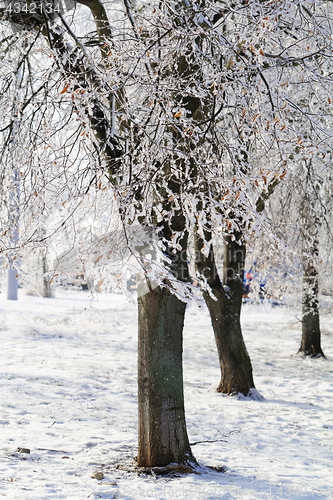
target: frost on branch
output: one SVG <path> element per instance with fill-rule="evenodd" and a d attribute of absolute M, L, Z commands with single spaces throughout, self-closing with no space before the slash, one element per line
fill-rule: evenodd
<path fill-rule="evenodd" d="M 174 275 L 171 256 L 184 250 L 184 242 L 197 233 L 203 238 L 205 255 L 209 251 L 210 241 L 206 234 L 216 234 L 222 239 L 241 230 L 245 242 L 263 230 L 272 231 L 269 219 L 261 214 L 264 205 L 278 185 L 282 184 L 300 162 L 314 158 L 324 168 L 331 148 L 332 122 L 331 96 L 332 6 L 321 2 L 265 2 L 252 0 L 237 4 L 208 2 L 183 2 L 137 3 L 134 8 L 126 2 L 101 6 L 98 14 L 92 1 L 86 8 L 79 4 L 71 14 L 54 16 L 46 11 L 40 17 L 27 13 L 19 17 L 8 9 L 0 12 L 5 35 L 1 47 L 1 162 L 2 202 L 1 251 L 8 254 L 10 221 L 8 205 L 12 172 L 20 168 L 20 238 L 16 250 L 48 246 L 59 268 L 68 250 L 102 286 L 126 281 L 125 264 L 152 282 L 171 287 L 182 298 L 192 294 L 189 276 L 182 280 Z M 144 258 L 131 228 L 137 228 L 157 239 L 149 258 Z M 12 32 L 12 22 L 20 26 L 20 32 Z"/>

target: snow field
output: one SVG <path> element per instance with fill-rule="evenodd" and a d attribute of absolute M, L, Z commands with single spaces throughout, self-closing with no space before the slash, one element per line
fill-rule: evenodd
<path fill-rule="evenodd" d="M 333 371 L 333 316 L 322 314 L 322 345 L 327 358 L 315 360 L 294 356 L 300 344 L 301 327 L 296 318 L 297 311 L 283 307 L 244 305 L 242 320 L 244 337 L 252 360 L 256 387 L 264 399 L 229 397 L 216 393 L 220 371 L 210 320 L 206 309 L 192 305 L 187 309 L 184 336 L 184 378 L 186 413 L 189 436 L 193 451 L 200 465 L 197 473 L 172 478 L 156 475 L 136 474 L 123 469 L 137 453 L 137 307 L 119 294 L 101 294 L 93 300 L 88 292 L 66 291 L 58 288 L 54 299 L 27 296 L 21 291 L 17 302 L 6 300 L 4 292 L 0 294 L 1 375 L 0 388 L 1 457 L 0 496 L 23 500 L 120 498 L 126 500 L 143 498 L 170 499 L 194 499 L 327 498 L 333 498 L 333 441 L 332 387 Z M 105 477 L 100 481 L 91 478 L 93 471 L 102 471 Z M 226 467 L 225 473 L 212 470 L 207 466 Z M 19 447 L 31 449 L 31 454 L 16 452 Z"/>

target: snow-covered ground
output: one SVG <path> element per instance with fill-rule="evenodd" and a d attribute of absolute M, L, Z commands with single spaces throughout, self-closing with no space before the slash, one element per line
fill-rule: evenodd
<path fill-rule="evenodd" d="M 155 475 L 139 475 L 120 468 L 137 454 L 137 389 L 136 385 L 137 345 L 137 321 L 136 306 L 119 294 L 101 294 L 93 302 L 88 292 L 67 291 L 57 288 L 55 298 L 47 299 L 24 295 L 21 289 L 18 301 L 6 301 L 4 290 L 0 295 L 1 375 L 0 387 L 1 461 L 1 495 L 10 499 L 71 499 L 122 498 L 190 499 L 333 498 L 333 315 L 326 312 L 322 317 L 322 345 L 327 359 L 305 359 L 294 356 L 300 344 L 300 323 L 296 318 L 297 312 L 284 306 L 274 307 L 245 304 L 242 318 L 244 335 L 253 364 L 256 386 L 265 399 L 258 401 L 242 398 L 224 396 L 215 392 L 220 373 L 211 325 L 207 311 L 191 305 L 187 310 L 184 345 L 184 375 L 187 425 L 193 452 L 201 466 L 197 473 L 172 478 Z M 93 471 L 103 471 L 105 477 L 101 481 L 91 478 Z M 226 466 L 226 472 L 211 470 L 207 466 Z M 17 452 L 17 448 L 30 448 L 31 454 Z"/>

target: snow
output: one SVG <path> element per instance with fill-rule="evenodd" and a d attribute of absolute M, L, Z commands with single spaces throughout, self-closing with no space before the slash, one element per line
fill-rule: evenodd
<path fill-rule="evenodd" d="M 333 345 L 333 315 L 323 312 L 321 322 L 323 332 L 322 347 L 328 359 L 311 359 L 295 356 L 299 346 L 301 332 L 296 310 L 285 306 L 244 304 L 242 319 L 244 337 L 252 360 L 257 389 L 264 399 L 224 396 L 216 392 L 220 371 L 210 320 L 206 309 L 192 305 L 188 306 L 184 335 L 184 377 L 187 426 L 192 449 L 200 465 L 196 473 L 174 477 L 140 474 L 117 468 L 130 463 L 137 451 L 137 321 L 136 304 L 128 303 L 122 294 L 104 293 L 93 299 L 89 292 L 64 290 L 58 287 L 55 298 L 47 299 L 26 295 L 19 289 L 19 301 L 6 301 L 4 289 L 0 295 L 1 375 L 0 389 L 1 457 L 1 495 L 10 499 L 137 499 L 141 498 L 172 499 L 197 499 L 332 498 L 333 490 L 333 415 L 332 411 Z M 90 477 L 94 471 L 102 471 L 105 477 L 100 481 Z M 212 470 L 207 466 L 226 467 L 225 473 Z M 17 452 L 17 448 L 30 448 L 31 454 Z"/>

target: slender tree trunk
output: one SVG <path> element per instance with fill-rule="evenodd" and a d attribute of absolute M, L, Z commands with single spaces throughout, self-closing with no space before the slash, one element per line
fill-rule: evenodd
<path fill-rule="evenodd" d="M 49 276 L 44 275 L 48 272 L 47 258 L 45 253 L 43 253 L 42 258 L 42 262 L 43 282 L 43 297 L 48 298 L 52 297 L 51 296 L 51 292 L 50 281 L 48 277 Z"/>
<path fill-rule="evenodd" d="M 253 378 L 251 361 L 246 348 L 242 334 L 240 320 L 243 284 L 243 274 L 245 258 L 245 246 L 229 239 L 226 245 L 224 268 L 224 281 L 227 287 L 223 288 L 216 266 L 212 244 L 207 258 L 201 253 L 202 241 L 197 238 L 195 243 L 196 247 L 195 257 L 199 258 L 196 263 L 198 271 L 205 276 L 215 298 L 208 292 L 204 292 L 204 297 L 210 314 L 217 347 L 221 371 L 221 380 L 217 390 L 225 394 L 241 393 L 248 396 L 249 390 L 255 388 Z"/>
<path fill-rule="evenodd" d="M 19 203 L 20 196 L 19 173 L 17 169 L 14 169 L 13 178 L 13 185 L 11 189 L 9 202 L 10 216 L 10 220 L 12 228 L 12 233 L 10 239 L 10 244 L 14 249 L 17 245 L 19 240 L 19 218 L 20 214 Z M 14 251 L 12 255 L 10 252 L 10 264 L 8 269 L 7 282 L 7 300 L 18 300 L 18 270 L 13 266 L 14 258 Z"/>
<path fill-rule="evenodd" d="M 318 236 L 320 223 L 313 206 L 313 200 L 311 200 L 309 194 L 305 191 L 300 208 L 301 224 L 302 263 L 303 274 L 302 291 L 302 336 L 301 345 L 299 351 L 303 353 L 307 356 L 317 357 L 324 356 L 321 346 L 321 336 L 319 318 L 319 299 L 318 295 L 319 289 L 319 279 L 317 265 L 319 254 L 319 240 Z"/>
<path fill-rule="evenodd" d="M 318 272 L 316 266 L 316 260 L 318 256 L 318 241 L 316 238 L 310 248 L 304 248 L 310 244 L 303 244 L 303 254 L 302 258 L 303 268 L 302 306 L 302 339 L 299 351 L 308 356 L 316 357 L 319 356 L 325 356 L 321 348 L 321 337 L 319 317 L 318 282 Z"/>
<path fill-rule="evenodd" d="M 8 271 L 7 280 L 7 299 L 10 300 L 17 300 L 18 298 L 18 281 L 17 276 L 18 272 L 17 269 L 9 267 Z"/>

